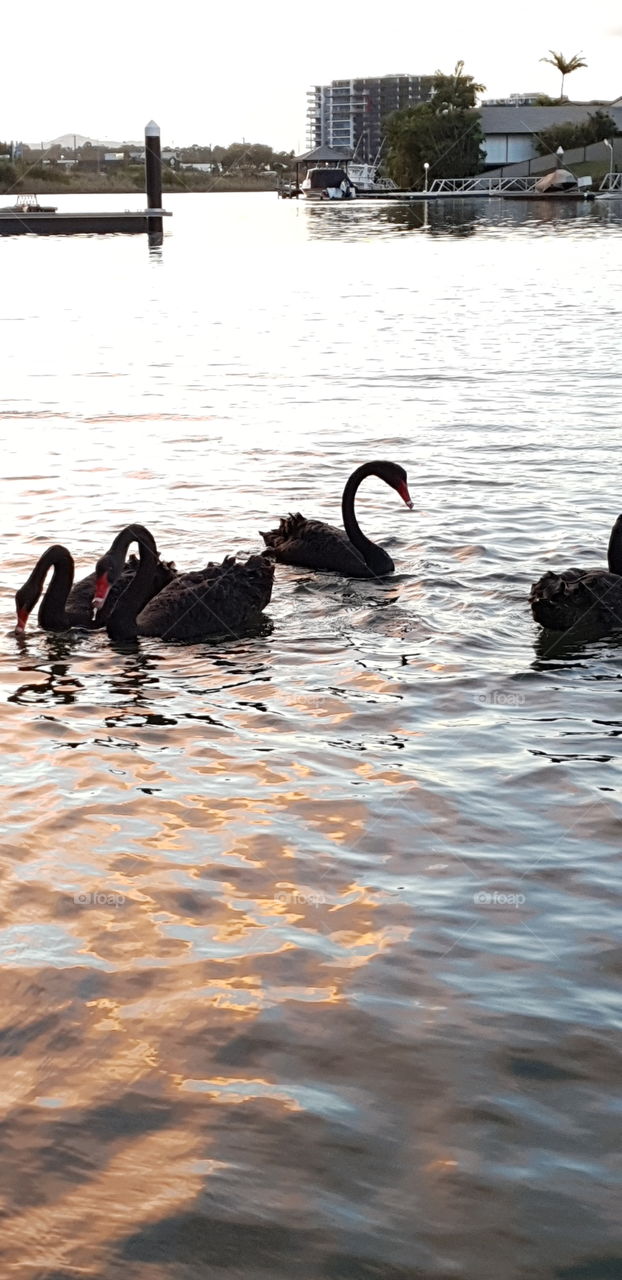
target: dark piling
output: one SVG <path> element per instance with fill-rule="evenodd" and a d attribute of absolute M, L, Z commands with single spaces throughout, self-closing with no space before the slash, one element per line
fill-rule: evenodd
<path fill-rule="evenodd" d="M 154 121 L 150 121 L 145 128 L 145 175 L 147 202 L 148 230 L 150 237 L 162 237 L 163 231 L 162 208 L 162 169 L 160 128 Z"/>

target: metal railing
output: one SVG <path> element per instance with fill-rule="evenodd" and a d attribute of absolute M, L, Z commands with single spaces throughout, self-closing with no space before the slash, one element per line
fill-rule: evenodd
<path fill-rule="evenodd" d="M 622 191 L 622 172 L 608 172 L 602 179 L 599 190 L 601 191 Z"/>
<path fill-rule="evenodd" d="M 511 191 L 525 191 L 534 189 L 536 183 L 542 174 L 530 176 L 517 176 L 509 178 L 489 177 L 482 175 L 466 178 L 437 178 L 432 181 L 429 188 L 430 194 L 464 194 L 471 193 L 495 195 Z"/>

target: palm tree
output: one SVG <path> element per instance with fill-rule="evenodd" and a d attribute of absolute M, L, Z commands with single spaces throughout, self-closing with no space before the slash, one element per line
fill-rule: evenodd
<path fill-rule="evenodd" d="M 561 86 L 560 101 L 563 101 L 564 84 L 565 76 L 578 69 L 587 67 L 587 63 L 583 57 L 579 54 L 566 59 L 562 53 L 549 50 L 551 57 L 545 58 L 541 58 L 540 61 L 545 62 L 557 68 L 560 72 L 562 77 Z"/>

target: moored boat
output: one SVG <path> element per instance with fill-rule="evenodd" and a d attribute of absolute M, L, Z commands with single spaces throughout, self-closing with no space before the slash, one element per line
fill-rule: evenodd
<path fill-rule="evenodd" d="M 356 190 L 345 169 L 337 168 L 323 168 L 319 167 L 309 169 L 301 185 L 302 193 L 306 199 L 319 200 L 328 199 L 339 200 L 352 198 L 356 196 Z"/>
<path fill-rule="evenodd" d="M 348 177 L 356 189 L 358 194 L 379 193 L 398 190 L 397 185 L 392 179 L 377 177 L 377 164 L 348 162 L 347 169 Z"/>
<path fill-rule="evenodd" d="M 503 199 L 544 200 L 567 201 L 593 199 L 593 194 L 590 189 L 592 180 L 588 178 L 577 179 L 568 169 L 558 168 L 544 175 L 537 181 L 532 189 L 513 192 L 505 192 Z"/>

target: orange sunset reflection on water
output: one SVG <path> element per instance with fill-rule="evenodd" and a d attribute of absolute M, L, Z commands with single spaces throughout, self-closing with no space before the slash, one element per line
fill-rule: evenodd
<path fill-rule="evenodd" d="M 603 563 L 616 500 L 612 487 L 620 390 L 614 316 L 622 285 L 620 212 L 597 201 L 546 218 L 510 202 L 310 209 L 275 197 L 169 196 L 174 215 L 161 254 L 132 237 L 8 241 L 3 245 L 2 572 L 0 835 L 0 1276 L 20 1280 L 415 1280 L 509 1280 L 510 1258 L 535 1280 L 610 1274 L 618 1261 L 612 1174 L 620 1059 L 613 1033 L 619 942 L 619 653 L 614 637 L 551 648 L 527 609 L 528 586 L 547 569 Z M 260 534 L 291 510 L 338 524 L 343 486 L 354 465 L 371 458 L 393 459 L 407 470 L 412 512 L 377 478 L 367 478 L 356 500 L 361 528 L 392 555 L 397 570 L 385 580 L 354 580 L 278 565 L 272 601 L 254 631 L 186 646 L 152 639 L 117 646 L 101 632 L 42 633 L 33 612 L 24 637 L 15 637 L 15 592 L 48 544 L 68 545 L 83 576 L 123 525 L 140 519 L 180 570 L 261 549 Z"/>

